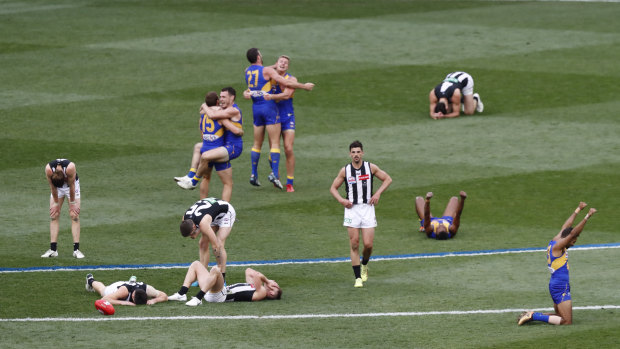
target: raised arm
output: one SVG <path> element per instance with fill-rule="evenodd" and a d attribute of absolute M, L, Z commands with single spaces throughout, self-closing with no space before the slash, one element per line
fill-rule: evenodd
<path fill-rule="evenodd" d="M 583 220 L 578 223 L 566 237 L 560 238 L 553 248 L 556 252 L 566 247 L 575 239 L 579 236 L 585 226 L 585 225 L 588 220 L 593 214 L 598 211 L 594 208 L 590 208 L 589 212 L 583 219 Z M 554 253 L 555 256 L 560 254 Z"/>
<path fill-rule="evenodd" d="M 426 195 L 425 199 L 424 208 L 424 229 L 427 236 L 430 236 L 432 232 L 431 222 L 430 205 L 430 200 L 433 196 L 433 192 L 428 192 Z"/>
<path fill-rule="evenodd" d="M 578 206 L 575 210 L 568 218 L 563 225 L 560 231 L 560 232 L 569 227 L 572 226 L 577 214 L 587 206 L 587 203 L 583 202 L 580 202 Z"/>
<path fill-rule="evenodd" d="M 286 87 L 296 89 L 303 89 L 309 91 L 311 91 L 315 85 L 312 83 L 301 83 L 287 79 L 279 75 L 274 69 L 266 66 L 263 70 L 263 74 L 267 78 L 273 79 L 279 84 Z"/>
<path fill-rule="evenodd" d="M 449 229 L 453 236 L 457 233 L 460 225 L 460 219 L 464 206 L 465 199 L 467 198 L 467 193 L 463 191 L 460 191 L 460 198 L 455 216 L 453 220 L 453 222 Z"/>

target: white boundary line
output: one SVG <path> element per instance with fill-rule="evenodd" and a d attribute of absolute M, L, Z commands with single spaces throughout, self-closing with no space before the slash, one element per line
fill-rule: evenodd
<path fill-rule="evenodd" d="M 281 315 L 248 315 L 226 316 L 162 316 L 140 317 L 112 317 L 114 316 L 88 318 L 18 318 L 0 319 L 0 322 L 90 322 L 113 321 L 133 321 L 172 320 L 274 320 L 307 319 L 342 318 L 384 317 L 407 317 L 422 316 L 445 315 L 465 315 L 488 314 L 519 313 L 524 309 L 491 309 L 493 310 L 444 311 L 412 312 L 363 313 L 356 314 L 354 313 L 336 314 L 303 314 Z M 590 306 L 573 307 L 573 310 L 593 310 L 620 309 L 619 305 L 596 305 Z M 540 308 L 531 310 L 542 311 L 553 311 L 553 308 Z"/>

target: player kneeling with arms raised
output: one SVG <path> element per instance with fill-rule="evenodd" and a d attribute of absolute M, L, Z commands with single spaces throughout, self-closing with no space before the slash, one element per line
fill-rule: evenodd
<path fill-rule="evenodd" d="M 197 306 L 202 304 L 203 297 L 207 302 L 214 303 L 218 303 L 234 301 L 260 301 L 266 299 L 281 299 L 282 291 L 276 281 L 267 278 L 261 273 L 248 267 L 245 272 L 246 282 L 225 286 L 223 277 L 218 266 L 214 266 L 209 272 L 206 267 L 198 261 L 194 261 L 189 268 L 182 286 L 178 292 L 168 297 L 168 300 L 186 301 L 188 289 L 194 280 L 198 280 L 200 291 L 190 300 L 185 303 L 189 306 Z"/>
<path fill-rule="evenodd" d="M 565 222 L 560 231 L 549 243 L 547 249 L 547 265 L 551 275 L 549 283 L 549 291 L 554 304 L 554 313 L 543 313 L 531 311 L 523 312 L 518 318 L 518 326 L 522 325 L 531 321 L 538 321 L 545 322 L 556 325 L 568 325 L 572 324 L 572 301 L 570 289 L 569 274 L 568 255 L 567 251 L 570 247 L 574 246 L 587 221 L 597 210 L 591 207 L 589 211 L 581 221 L 573 228 L 572 226 L 576 218 L 577 214 L 588 205 L 584 202 L 580 202 L 578 206 Z"/>

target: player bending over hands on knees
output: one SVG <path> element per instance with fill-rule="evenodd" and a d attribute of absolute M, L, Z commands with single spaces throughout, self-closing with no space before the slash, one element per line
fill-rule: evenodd
<path fill-rule="evenodd" d="M 202 304 L 203 297 L 207 302 L 214 303 L 218 303 L 234 301 L 259 301 L 267 299 L 281 299 L 282 291 L 276 282 L 267 278 L 261 273 L 248 267 L 245 272 L 246 282 L 225 286 L 222 274 L 217 266 L 213 267 L 210 271 L 198 261 L 194 261 L 189 267 L 182 286 L 178 292 L 168 297 L 168 300 L 183 301 L 187 300 L 187 294 L 189 287 L 194 280 L 198 280 L 200 291 L 190 300 L 185 303 L 189 306 L 197 306 Z"/>
<path fill-rule="evenodd" d="M 118 281 L 107 286 L 101 282 L 94 279 L 92 274 L 88 273 L 86 277 L 86 283 L 85 287 L 87 291 L 92 292 L 96 291 L 102 296 L 102 300 L 105 300 L 112 304 L 133 306 L 143 304 L 152 305 L 161 302 L 165 302 L 169 299 L 166 294 L 143 282 L 136 282 L 134 276 L 128 281 Z"/>
<path fill-rule="evenodd" d="M 554 304 L 555 313 L 544 313 L 529 311 L 524 312 L 519 316 L 518 321 L 519 326 L 531 321 L 541 321 L 556 325 L 568 325 L 572 324 L 572 300 L 570 290 L 569 276 L 568 255 L 567 250 L 575 244 L 587 221 L 598 210 L 590 208 L 584 219 L 573 228 L 572 225 L 578 213 L 588 205 L 584 202 L 580 202 L 578 206 L 565 222 L 560 231 L 549 243 L 547 249 L 547 263 L 551 275 L 549 283 L 549 291 Z"/>
<path fill-rule="evenodd" d="M 467 196 L 466 192 L 460 190 L 460 202 L 456 196 L 451 198 L 441 218 L 433 217 L 430 211 L 430 200 L 433 196 L 433 192 L 428 192 L 426 195 L 426 200 L 418 196 L 415 203 L 417 213 L 420 220 L 420 230 L 426 233 L 427 237 L 439 240 L 445 240 L 453 237 L 456 235 L 460 225 L 460 219 L 463 209 L 465 200 Z"/>
<path fill-rule="evenodd" d="M 231 231 L 236 218 L 236 212 L 231 204 L 226 201 L 213 198 L 206 198 L 198 201 L 185 212 L 180 225 L 180 232 L 183 237 L 189 237 L 194 240 L 200 234 L 199 245 L 199 254 L 200 262 L 206 267 L 209 262 L 209 245 L 211 245 L 218 266 L 225 277 L 227 254 L 225 248 L 225 242 Z"/>

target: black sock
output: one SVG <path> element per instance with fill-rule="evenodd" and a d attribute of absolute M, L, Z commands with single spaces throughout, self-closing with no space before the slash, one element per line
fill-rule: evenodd
<path fill-rule="evenodd" d="M 203 299 L 206 293 L 205 292 L 201 290 L 201 291 L 198 292 L 195 297 L 201 300 Z"/>
<path fill-rule="evenodd" d="M 183 295 L 187 294 L 188 290 L 188 287 L 182 286 L 178 293 L 181 295 Z"/>
<path fill-rule="evenodd" d="M 223 273 L 222 274 L 224 280 L 224 284 L 225 283 L 225 279 L 226 273 L 225 272 Z"/>
<path fill-rule="evenodd" d="M 363 265 L 367 265 L 369 261 L 369 259 L 364 259 L 363 257 L 361 264 Z"/>
<path fill-rule="evenodd" d="M 88 285 L 92 287 L 92 283 L 95 281 L 94 278 L 93 279 L 92 277 L 88 279 Z"/>
<path fill-rule="evenodd" d="M 57 251 L 57 242 L 51 242 L 50 245 L 50 249 L 53 251 Z"/>
<path fill-rule="evenodd" d="M 356 265 L 358 266 L 352 266 L 356 280 L 358 278 L 361 278 L 361 274 L 360 265 Z"/>
<path fill-rule="evenodd" d="M 79 242 L 74 242 L 74 247 L 73 245 L 74 251 L 79 250 Z"/>

